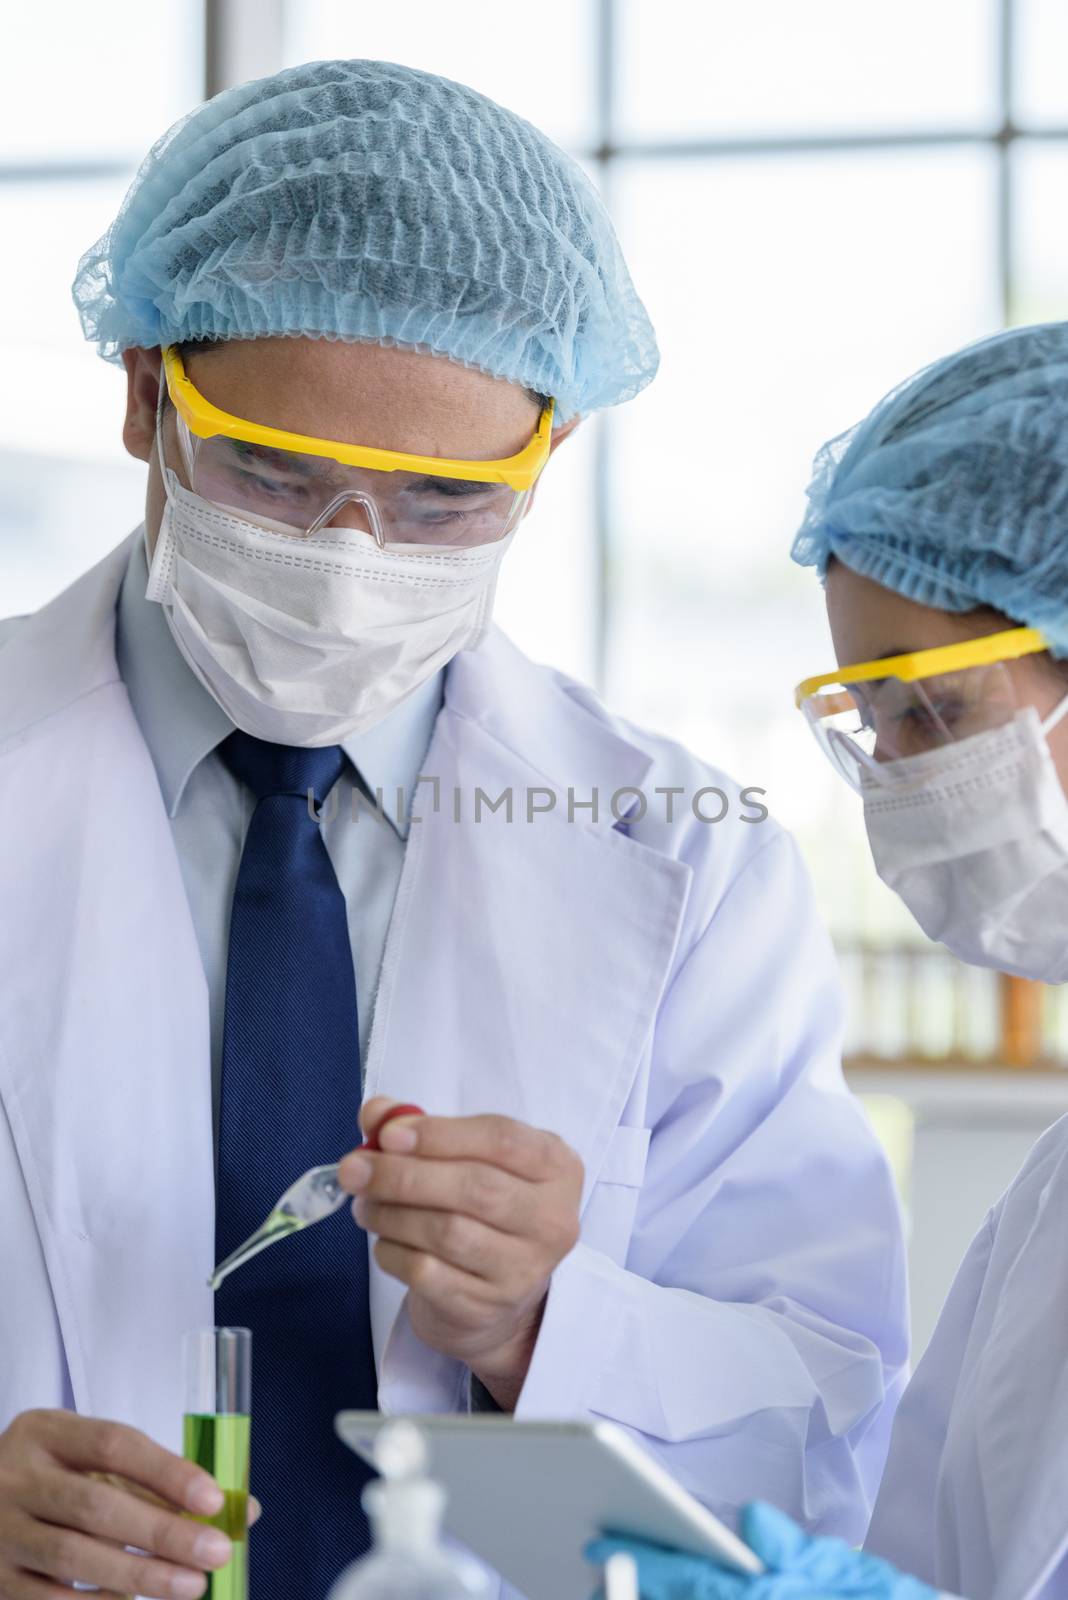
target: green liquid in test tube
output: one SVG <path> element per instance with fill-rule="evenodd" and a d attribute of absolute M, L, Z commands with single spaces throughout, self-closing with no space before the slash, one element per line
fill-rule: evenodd
<path fill-rule="evenodd" d="M 216 1516 L 191 1519 L 219 1528 L 233 1543 L 233 1555 L 226 1567 L 209 1574 L 205 1600 L 248 1600 L 248 1523 L 250 1431 L 251 1332 L 246 1328 L 211 1328 L 188 1333 L 184 1341 L 186 1393 L 182 1454 L 213 1476 L 225 1495 L 224 1507 Z"/>

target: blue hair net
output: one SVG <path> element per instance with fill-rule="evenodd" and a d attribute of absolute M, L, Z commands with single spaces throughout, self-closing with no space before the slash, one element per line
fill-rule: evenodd
<path fill-rule="evenodd" d="M 111 229 L 80 261 L 73 292 L 86 336 L 112 361 L 127 347 L 274 335 L 299 335 L 420 347 L 554 397 L 557 421 L 632 398 L 653 378 L 659 361 L 654 331 L 631 282 L 614 230 L 595 188 L 578 164 L 527 122 L 464 85 L 403 66 L 371 60 L 334 60 L 301 65 L 221 93 L 176 124 L 149 152 Z"/>
<path fill-rule="evenodd" d="M 1016 329 L 988 338 L 928 367 L 884 398 L 863 423 L 825 445 L 816 459 L 807 514 L 793 545 L 792 558 L 825 574 L 831 554 L 853 570 L 921 604 L 955 613 L 986 605 L 1043 632 L 1056 656 L 1068 655 L 1068 322 Z"/>

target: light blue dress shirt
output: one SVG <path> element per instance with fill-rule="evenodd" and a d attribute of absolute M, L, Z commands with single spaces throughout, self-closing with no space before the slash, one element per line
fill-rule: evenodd
<path fill-rule="evenodd" d="M 253 796 L 230 772 L 216 750 L 235 725 L 187 666 L 174 641 L 160 605 L 145 598 L 148 570 L 143 534 L 136 537 L 119 599 L 116 642 L 118 665 L 157 772 L 175 843 L 209 990 L 215 1147 L 217 1156 L 223 1031 L 230 912 L 242 850 L 254 806 Z M 336 812 L 323 822 L 324 840 L 347 903 L 349 931 L 356 974 L 362 1059 L 366 1054 L 386 937 L 402 868 L 408 827 L 407 811 L 397 820 L 397 790 L 402 789 L 410 805 L 442 701 L 444 670 L 368 731 L 341 742 L 351 766 L 339 781 Z M 381 788 L 383 808 L 361 799 L 353 821 L 352 792 L 358 776 L 370 797 Z"/>

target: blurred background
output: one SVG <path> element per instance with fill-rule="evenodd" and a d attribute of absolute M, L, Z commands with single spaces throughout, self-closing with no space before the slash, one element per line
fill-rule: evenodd
<path fill-rule="evenodd" d="M 322 0 L 108 0 L 102 9 L 44 3 L 22 9 L 0 66 L 0 355 L 0 616 L 40 606 L 140 521 L 144 470 L 121 450 L 124 377 L 83 343 L 68 289 L 79 257 L 109 225 L 148 145 L 207 94 L 289 64 L 331 55 L 387 58 L 461 79 L 527 117 L 581 161 L 603 193 L 659 336 L 663 363 L 653 386 L 620 412 L 587 421 L 555 460 L 502 579 L 498 618 L 528 652 L 594 683 L 616 711 L 671 732 L 743 783 L 765 788 L 772 812 L 799 836 L 835 938 L 850 999 L 849 1070 L 893 1156 L 913 1226 L 914 1332 L 922 1347 L 962 1249 L 1039 1131 L 1068 1107 L 1068 1010 L 1059 993 L 965 969 L 928 945 L 871 868 L 857 801 L 821 756 L 791 702 L 794 682 L 834 665 L 817 580 L 787 559 L 815 451 L 921 364 L 1001 327 L 1068 314 L 1068 5 L 1054 0 L 620 0 L 573 0 L 546 13 L 498 0 L 404 0 L 404 5 Z"/>

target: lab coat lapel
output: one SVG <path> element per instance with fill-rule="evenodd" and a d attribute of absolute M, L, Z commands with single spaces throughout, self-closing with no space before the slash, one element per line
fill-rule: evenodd
<path fill-rule="evenodd" d="M 1068 1551 L 1068 1367 L 1058 1331 L 1068 1325 L 1068 1242 L 1064 1229 L 1065 1171 L 1060 1166 L 1042 1197 L 1030 1229 L 999 1287 L 998 1306 L 979 1368 L 976 1399 L 977 1447 L 992 1549 L 1000 1559 L 993 1600 L 1026 1600 L 1038 1593 Z"/>
<path fill-rule="evenodd" d="M 632 1087 L 673 957 L 691 877 L 690 867 L 625 837 L 609 809 L 612 794 L 647 777 L 651 759 L 583 701 L 582 692 L 531 664 L 495 630 L 477 652 L 463 652 L 449 667 L 445 700 L 423 770 L 438 786 L 421 785 L 383 964 L 368 1055 L 366 1092 L 410 1100 L 444 1116 L 497 1112 L 561 1134 L 583 1159 L 587 1198 Z M 383 1407 L 441 1409 L 455 1403 L 456 1365 L 411 1361 L 402 1384 L 383 1371 Z M 403 1297 L 402 1286 L 374 1269 L 372 1304 L 380 1362 Z M 555 793 L 555 809 L 526 820 L 527 788 Z M 503 808 L 475 819 L 476 791 L 494 800 L 512 790 L 512 821 Z M 599 791 L 600 816 L 579 809 L 568 820 L 568 786 L 579 802 Z"/>
<path fill-rule="evenodd" d="M 214 1240 L 210 1065 L 206 987 L 172 838 L 153 767 L 115 665 L 115 603 L 130 548 L 128 541 L 58 599 L 18 627 L 5 649 L 0 694 L 0 960 L 5 985 L 0 1013 L 0 1088 L 41 1239 L 78 1410 L 129 1422 L 173 1448 L 179 1444 L 181 1415 L 180 1338 L 184 1329 L 213 1322 L 212 1297 L 206 1286 Z"/>

